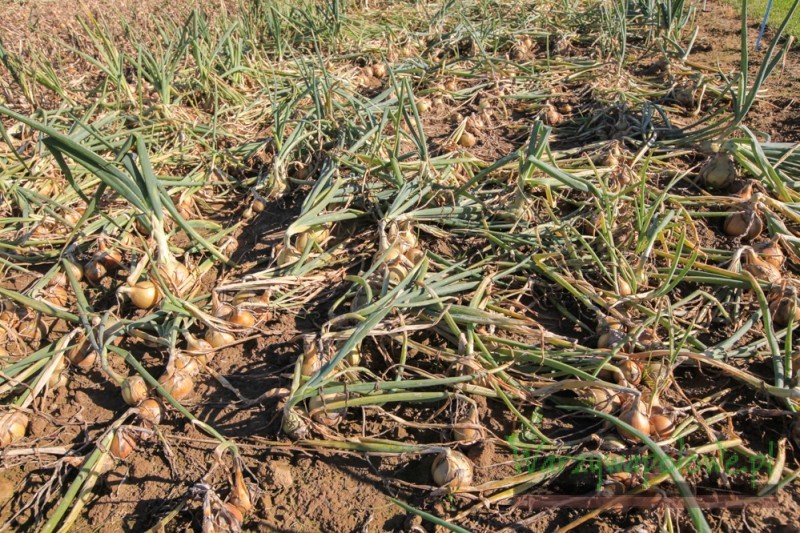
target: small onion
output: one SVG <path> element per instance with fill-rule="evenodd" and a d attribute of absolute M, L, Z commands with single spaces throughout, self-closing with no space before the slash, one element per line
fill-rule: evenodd
<path fill-rule="evenodd" d="M 483 438 L 484 434 L 484 430 L 480 423 L 478 411 L 476 406 L 472 405 L 469 410 L 468 415 L 459 419 L 454 426 L 452 431 L 454 440 L 466 443 L 471 443 Z"/>
<path fill-rule="evenodd" d="M 243 513 L 248 512 L 253 506 L 251 500 L 250 494 L 245 484 L 240 465 L 236 462 L 234 469 L 234 478 L 229 502 Z"/>
<path fill-rule="evenodd" d="M 93 259 L 97 261 L 107 269 L 119 268 L 122 264 L 122 256 L 119 251 L 113 249 L 109 250 L 103 250 L 94 255 Z"/>
<path fill-rule="evenodd" d="M 139 403 L 138 408 L 138 416 L 144 421 L 146 426 L 154 426 L 160 424 L 162 415 L 162 406 L 156 399 L 148 398 Z"/>
<path fill-rule="evenodd" d="M 156 284 L 149 280 L 145 280 L 137 283 L 130 287 L 124 286 L 119 288 L 117 292 L 128 296 L 133 304 L 140 309 L 149 309 L 155 306 L 161 300 L 161 294 Z"/>
<path fill-rule="evenodd" d="M 92 259 L 86 263 L 83 270 L 86 277 L 88 281 L 96 285 L 102 278 L 106 276 L 107 271 L 105 267 L 98 260 Z"/>
<path fill-rule="evenodd" d="M 429 110 L 431 106 L 429 101 L 425 99 L 420 99 L 416 101 L 416 106 L 417 112 L 421 115 L 426 114 Z"/>
<path fill-rule="evenodd" d="M 125 460 L 136 448 L 136 440 L 133 435 L 124 428 L 119 428 L 115 433 L 110 446 L 110 451 L 113 457 Z"/>
<path fill-rule="evenodd" d="M 747 248 L 744 253 L 746 262 L 741 268 L 750 273 L 757 279 L 771 283 L 777 283 L 783 278 L 780 270 L 771 263 L 760 258 L 756 252 L 751 248 Z"/>
<path fill-rule="evenodd" d="M 441 487 L 447 486 L 453 488 L 463 487 L 471 485 L 473 477 L 473 466 L 469 459 L 463 454 L 454 450 L 447 449 L 436 457 L 433 462 L 431 471 L 434 483 Z"/>
<path fill-rule="evenodd" d="M 648 416 L 642 410 L 641 402 L 635 399 L 621 414 L 619 419 L 628 424 L 646 436 L 651 435 L 651 426 Z M 618 427 L 618 431 L 621 436 L 628 440 L 638 440 L 637 436 L 625 429 Z"/>
<path fill-rule="evenodd" d="M 732 154 L 727 153 L 719 153 L 713 156 L 703 167 L 700 174 L 706 185 L 710 188 L 723 189 L 728 187 L 737 178 L 737 168 Z"/>
<path fill-rule="evenodd" d="M 68 293 L 64 287 L 59 285 L 55 285 L 48 287 L 45 291 L 45 298 L 55 305 L 62 308 L 67 306 L 69 297 Z"/>
<path fill-rule="evenodd" d="M 159 380 L 159 382 L 163 387 L 174 399 L 179 401 L 192 393 L 194 383 L 190 375 L 184 372 L 178 370 L 172 371 L 174 372 L 164 374 Z"/>
<path fill-rule="evenodd" d="M 126 378 L 121 385 L 121 393 L 124 400 L 128 405 L 135 406 L 148 397 L 148 389 L 147 384 L 141 376 L 136 375 Z"/>
<path fill-rule="evenodd" d="M 615 374 L 618 382 L 623 379 L 628 383 L 634 385 L 638 385 L 642 378 L 642 369 L 634 360 L 626 359 L 615 366 L 620 369 L 620 373 Z"/>
<path fill-rule="evenodd" d="M 177 353 L 172 362 L 175 370 L 184 372 L 193 377 L 199 374 L 200 368 L 197 358 L 190 356 L 192 355 Z"/>
<path fill-rule="evenodd" d="M 588 406 L 601 412 L 610 413 L 616 412 L 621 406 L 622 401 L 621 394 L 602 387 L 590 387 L 578 391 L 578 395 L 582 402 Z"/>
<path fill-rule="evenodd" d="M 611 329 L 600 335 L 597 342 L 597 347 L 603 349 L 612 349 L 623 344 L 627 337 L 625 333 L 616 329 Z"/>
<path fill-rule="evenodd" d="M 301 254 L 291 246 L 282 246 L 278 252 L 276 258 L 276 262 L 279 267 L 284 267 L 296 262 L 301 256 Z"/>
<path fill-rule="evenodd" d="M 750 240 L 754 239 L 760 235 L 763 229 L 763 223 L 755 209 L 748 208 L 743 211 L 730 214 L 725 220 L 723 228 L 724 232 L 729 236 L 736 237 L 740 237 L 745 240 Z"/>
<path fill-rule="evenodd" d="M 224 502 L 223 505 L 224 511 L 230 515 L 226 517 L 228 522 L 234 522 L 231 524 L 225 524 L 226 528 L 225 530 L 234 531 L 239 531 L 242 523 L 244 519 L 244 515 L 242 511 L 235 504 L 231 502 Z M 229 528 L 226 526 L 230 526 Z"/>
<path fill-rule="evenodd" d="M 235 337 L 230 333 L 215 329 L 209 329 L 205 336 L 205 340 L 214 348 L 218 348 L 232 344 L 235 342 Z"/>
<path fill-rule="evenodd" d="M 377 63 L 372 66 L 372 72 L 374 77 L 379 78 L 383 78 L 386 74 L 386 69 L 385 65 L 378 63 Z"/>
<path fill-rule="evenodd" d="M 675 428 L 674 420 L 668 415 L 661 413 L 655 413 L 650 416 L 649 421 L 653 434 L 660 439 L 664 439 L 671 436 Z"/>
<path fill-rule="evenodd" d="M 773 239 L 753 246 L 761 257 L 765 261 L 777 268 L 781 267 L 785 261 L 785 256 L 778 242 L 778 239 Z"/>
<path fill-rule="evenodd" d="M 321 369 L 325 362 L 315 341 L 317 337 L 314 335 L 309 335 L 304 338 L 304 351 L 301 369 L 301 376 L 307 378 L 308 378 L 314 375 Z"/>
<path fill-rule="evenodd" d="M 91 346 L 90 342 L 85 336 L 81 336 L 77 344 L 68 351 L 66 356 L 70 363 L 84 370 L 87 370 L 93 366 L 96 359 L 96 353 Z"/>
<path fill-rule="evenodd" d="M 310 241 L 319 245 L 323 245 L 330 235 L 330 231 L 324 226 L 315 226 L 297 235 L 295 242 L 295 248 L 299 251 L 303 251 Z"/>
<path fill-rule="evenodd" d="M 457 142 L 460 146 L 468 148 L 473 147 L 477 142 L 476 136 L 469 132 L 464 131 L 459 138 Z"/>
<path fill-rule="evenodd" d="M 25 435 L 29 421 L 27 415 L 20 411 L 13 411 L 0 417 L 0 449 L 4 448 L 13 443 L 23 438 Z"/>
<path fill-rule="evenodd" d="M 213 351 L 214 347 L 206 339 L 199 339 L 190 333 L 185 333 L 186 343 L 186 347 L 185 351 L 191 355 L 200 356 L 206 355 Z"/>
<path fill-rule="evenodd" d="M 69 269 L 74 278 L 78 281 L 80 281 L 83 279 L 84 271 L 83 266 L 73 260 L 69 258 L 65 260 L 65 268 Z"/>
<path fill-rule="evenodd" d="M 798 307 L 796 291 L 793 287 L 789 287 L 784 290 L 772 294 L 769 306 L 769 310 L 773 320 L 778 326 L 787 326 L 791 320 L 795 324 L 800 322 L 800 305 Z"/>
<path fill-rule="evenodd" d="M 249 311 L 236 307 L 234 307 L 227 319 L 230 323 L 240 327 L 249 328 L 254 326 L 256 322 L 254 315 Z"/>

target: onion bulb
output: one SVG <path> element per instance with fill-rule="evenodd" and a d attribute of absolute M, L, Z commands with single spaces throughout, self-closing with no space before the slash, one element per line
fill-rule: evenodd
<path fill-rule="evenodd" d="M 600 335 L 597 342 L 597 347 L 601 349 L 613 349 L 623 344 L 627 337 L 625 333 L 616 329 L 609 329 L 608 331 Z"/>
<path fill-rule="evenodd" d="M 135 406 L 148 397 L 148 389 L 147 384 L 141 376 L 137 375 L 124 379 L 121 385 L 121 393 L 124 400 L 128 405 Z"/>
<path fill-rule="evenodd" d="M 209 329 L 205 336 L 205 340 L 214 348 L 218 348 L 232 344 L 235 342 L 235 337 L 230 333 L 216 329 Z"/>
<path fill-rule="evenodd" d="M 119 251 L 112 249 L 107 249 L 96 253 L 93 259 L 97 261 L 107 269 L 119 268 L 122 264 L 122 256 Z"/>
<path fill-rule="evenodd" d="M 325 362 L 320 352 L 319 346 L 316 341 L 317 336 L 312 334 L 304 336 L 304 348 L 303 359 L 301 369 L 301 377 L 309 378 L 317 373 L 321 369 Z"/>
<path fill-rule="evenodd" d="M 447 449 L 436 457 L 433 462 L 431 471 L 434 483 L 441 487 L 447 486 L 453 488 L 463 487 L 471 485 L 473 478 L 473 466 L 469 459 L 462 453 L 454 450 Z"/>
<path fill-rule="evenodd" d="M 753 246 L 763 260 L 771 264 L 776 268 L 780 268 L 783 264 L 785 260 L 785 256 L 780 246 L 777 238 L 773 239 Z"/>
<path fill-rule="evenodd" d="M 601 412 L 608 413 L 614 413 L 620 408 L 622 401 L 621 394 L 603 387 L 590 387 L 578 391 L 578 395 L 581 401 L 589 407 Z"/>
<path fill-rule="evenodd" d="M 63 308 L 67 306 L 69 297 L 68 293 L 64 287 L 59 285 L 53 285 L 44 290 L 45 298 L 56 306 Z"/>
<path fill-rule="evenodd" d="M 467 148 L 473 147 L 477 142 L 475 135 L 467 131 L 463 131 L 458 139 L 457 143 L 461 146 Z"/>
<path fill-rule="evenodd" d="M 254 315 L 248 311 L 235 306 L 227 318 L 230 323 L 240 327 L 249 328 L 254 326 L 256 322 Z"/>
<path fill-rule="evenodd" d="M 708 188 L 723 189 L 728 187 L 737 178 L 737 168 L 732 154 L 726 152 L 716 154 L 705 164 L 701 170 L 700 175 Z"/>
<path fill-rule="evenodd" d="M 674 420 L 669 416 L 661 412 L 651 414 L 649 421 L 653 433 L 657 438 L 662 439 L 669 438 L 672 434 L 675 428 Z"/>
<path fill-rule="evenodd" d="M 453 427 L 453 436 L 454 440 L 466 443 L 471 443 L 483 438 L 484 434 L 484 430 L 480 423 L 478 411 L 476 405 L 471 405 L 467 416 L 460 418 Z"/>
<path fill-rule="evenodd" d="M 178 353 L 172 361 L 173 369 L 179 371 L 184 372 L 190 376 L 195 376 L 199 374 L 200 370 L 199 364 L 197 358 L 187 354 Z"/>
<path fill-rule="evenodd" d="M 638 398 L 630 403 L 620 415 L 619 419 L 628 424 L 646 436 L 651 435 L 651 425 L 648 417 L 643 411 L 641 401 Z M 619 434 L 624 438 L 631 441 L 638 440 L 637 436 L 628 430 L 618 427 Z"/>
<path fill-rule="evenodd" d="M 748 208 L 743 211 L 732 213 L 725 220 L 723 228 L 724 232 L 729 236 L 734 237 L 740 237 L 744 240 L 750 240 L 754 239 L 760 235 L 763 229 L 763 223 L 757 212 L 752 208 Z"/>
<path fill-rule="evenodd" d="M 158 400 L 152 398 L 148 398 L 139 403 L 138 408 L 138 416 L 145 422 L 145 426 L 154 426 L 160 424 L 162 415 L 162 407 Z"/>
<path fill-rule="evenodd" d="M 372 72 L 374 77 L 379 78 L 383 78 L 386 74 L 386 69 L 385 65 L 380 63 L 375 63 L 377 64 L 372 65 Z"/>
<path fill-rule="evenodd" d="M 775 324 L 782 326 L 787 326 L 790 321 L 796 324 L 800 321 L 800 307 L 797 303 L 797 296 L 795 287 L 790 286 L 784 289 L 774 292 L 770 295 L 769 311 Z"/>
<path fill-rule="evenodd" d="M 620 370 L 620 372 L 615 374 L 617 381 L 620 382 L 623 378 L 628 384 L 637 385 L 640 383 L 642 376 L 642 372 L 641 367 L 633 360 L 627 359 L 616 365 Z"/>
<path fill-rule="evenodd" d="M 750 273 L 757 279 L 771 283 L 778 283 L 782 278 L 780 270 L 771 263 L 760 258 L 756 252 L 751 248 L 747 248 L 744 253 L 746 262 L 741 268 Z"/>
<path fill-rule="evenodd" d="M 304 438 L 308 432 L 308 428 L 305 421 L 303 419 L 294 409 L 284 409 L 282 425 L 282 430 L 293 440 Z"/>
<path fill-rule="evenodd" d="M 422 115 L 427 113 L 429 110 L 431 106 L 429 101 L 425 99 L 420 99 L 416 101 L 416 107 L 418 114 Z"/>
<path fill-rule="evenodd" d="M 136 448 L 136 440 L 132 434 L 123 427 L 117 429 L 111 442 L 110 449 L 112 456 L 118 459 L 126 459 Z"/>
<path fill-rule="evenodd" d="M 230 497 L 230 503 L 243 513 L 247 512 L 253 507 L 252 504 L 249 491 L 244 481 L 241 467 L 237 461 L 234 466 L 234 474 Z"/>
<path fill-rule="evenodd" d="M 196 356 L 201 356 L 206 355 L 213 351 L 214 347 L 206 339 L 199 339 L 187 331 L 185 334 L 186 342 L 186 347 L 185 351 L 190 354 Z"/>
<path fill-rule="evenodd" d="M 174 399 L 179 401 L 192 393 L 194 383 L 190 375 L 184 372 L 176 370 L 165 374 L 159 379 L 159 382 L 162 386 Z"/>
<path fill-rule="evenodd" d="M 137 282 L 132 286 L 123 286 L 118 289 L 118 294 L 125 294 L 138 309 L 149 309 L 155 306 L 161 300 L 161 294 L 156 284 L 148 280 Z"/>
<path fill-rule="evenodd" d="M 87 370 L 92 367 L 96 359 L 96 353 L 93 349 L 88 339 L 82 334 L 77 343 L 68 351 L 66 355 L 71 364 L 76 366 L 84 370 Z"/>
<path fill-rule="evenodd" d="M 89 282 L 93 284 L 98 284 L 102 278 L 106 276 L 107 271 L 105 266 L 95 259 L 91 259 L 84 265 L 83 270 L 86 277 Z"/>
<path fill-rule="evenodd" d="M 279 250 L 276 257 L 276 262 L 279 267 L 284 267 L 296 262 L 302 256 L 297 250 L 290 246 L 282 245 Z"/>
<path fill-rule="evenodd" d="M 13 411 L 0 417 L 0 449 L 4 448 L 13 443 L 23 438 L 25 435 L 29 421 L 27 415 L 20 411 Z"/>
<path fill-rule="evenodd" d="M 330 235 L 330 231 L 324 226 L 315 226 L 297 235 L 295 242 L 295 248 L 299 251 L 303 251 L 309 243 L 309 242 L 321 245 L 327 240 Z"/>
<path fill-rule="evenodd" d="M 65 268 L 69 270 L 70 272 L 77 281 L 81 281 L 83 279 L 84 271 L 83 267 L 72 259 L 68 257 L 65 261 Z"/>

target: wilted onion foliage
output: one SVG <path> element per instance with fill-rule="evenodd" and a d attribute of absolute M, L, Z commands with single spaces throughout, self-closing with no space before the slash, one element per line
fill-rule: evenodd
<path fill-rule="evenodd" d="M 160 34 L 138 42 L 117 42 L 99 23 L 85 22 L 88 48 L 69 52 L 92 74 L 78 81 L 3 48 L 6 94 L 19 95 L 2 107 L 2 210 L 0 352 L 0 444 L 5 452 L 60 446 L 59 483 L 42 490 L 17 513 L 45 532 L 72 526 L 81 516 L 99 476 L 163 436 L 163 419 L 184 417 L 220 444 L 186 501 L 202 514 L 204 531 L 239 530 L 246 522 L 264 482 L 248 473 L 239 445 L 257 440 L 231 437 L 195 418 L 199 383 L 218 380 L 243 409 L 262 402 L 277 421 L 270 446 L 392 455 L 427 466 L 415 485 L 421 507 L 451 494 L 450 522 L 468 523 L 523 494 L 534 494 L 569 472 L 584 457 L 653 456 L 660 466 L 647 474 L 610 475 L 594 494 L 619 495 L 661 490 L 686 500 L 687 511 L 666 510 L 665 528 L 686 511 L 698 530 L 710 529 L 681 468 L 701 455 L 720 462 L 722 450 L 748 459 L 766 447 L 751 418 L 764 418 L 780 445 L 755 489 L 730 489 L 742 495 L 769 495 L 795 479 L 785 443 L 800 432 L 794 422 L 800 394 L 792 332 L 800 319 L 797 297 L 800 244 L 800 151 L 747 128 L 747 113 L 789 45 L 778 30 L 754 80 L 748 73 L 747 39 L 742 38 L 742 64 L 732 77 L 691 61 L 698 5 L 648 0 L 620 3 L 420 2 L 366 7 L 337 2 L 250 3 L 237 15 L 193 15 L 180 26 L 162 22 Z M 87 446 L 34 432 L 33 418 L 47 416 L 49 402 L 77 374 L 112 383 L 128 407 Z M 246 399 L 215 370 L 215 356 L 256 349 L 254 340 L 280 327 L 279 316 L 317 316 L 293 341 L 296 358 L 277 388 L 265 386 L 259 400 Z M 282 241 L 257 254 L 258 225 L 289 210 L 293 218 L 280 228 Z M 518 451 L 563 460 L 514 474 L 507 462 Z M 475 456 L 494 448 L 493 463 L 475 470 Z M 613 506 L 612 502 L 565 526 L 570 529 Z M 745 387 L 750 405 L 725 403 Z M 630 74 L 635 64 L 655 65 L 650 74 Z M 142 365 L 145 351 L 160 363 Z M 153 520 L 174 521 L 177 512 Z"/>

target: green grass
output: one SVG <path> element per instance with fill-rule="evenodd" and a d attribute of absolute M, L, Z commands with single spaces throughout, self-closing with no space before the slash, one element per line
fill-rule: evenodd
<path fill-rule="evenodd" d="M 793 0 L 773 0 L 773 4 L 771 10 L 768 23 L 772 29 L 777 28 L 781 23 L 791 8 Z M 751 17 L 758 20 L 759 22 L 763 19 L 769 0 L 754 0 L 748 3 L 748 10 Z M 800 19 L 796 14 L 789 23 L 787 27 L 787 32 L 796 37 L 800 36 Z M 734 3 L 738 10 L 741 10 L 741 0 L 736 0 Z"/>

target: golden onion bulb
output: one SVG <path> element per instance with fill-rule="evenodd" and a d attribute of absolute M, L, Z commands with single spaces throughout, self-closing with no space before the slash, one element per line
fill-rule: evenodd
<path fill-rule="evenodd" d="M 233 334 L 223 331 L 215 329 L 209 329 L 205 336 L 205 340 L 215 349 L 235 343 L 235 338 Z"/>
<path fill-rule="evenodd" d="M 763 223 L 757 212 L 753 208 L 748 208 L 743 211 L 732 213 L 725 220 L 723 228 L 724 232 L 729 236 L 734 237 L 739 237 L 745 240 L 750 240 L 754 239 L 760 235 L 763 229 Z"/>
<path fill-rule="evenodd" d="M 115 433 L 110 446 L 110 451 L 113 457 L 125 460 L 136 448 L 136 440 L 132 434 L 124 428 L 119 428 Z"/>
<path fill-rule="evenodd" d="M 26 433 L 29 421 L 27 415 L 20 411 L 15 411 L 4 414 L 0 419 L 0 449 L 4 448 L 13 443 L 23 438 Z"/>
<path fill-rule="evenodd" d="M 636 400 L 629 404 L 621 414 L 619 418 L 646 436 L 651 435 L 651 427 L 649 418 L 643 411 L 642 406 L 640 401 Z M 623 438 L 633 441 L 638 440 L 638 437 L 633 433 L 621 427 L 617 427 L 618 431 Z"/>
<path fill-rule="evenodd" d="M 162 386 L 175 400 L 179 401 L 192 393 L 194 383 L 190 375 L 179 370 L 177 370 L 164 374 L 159 380 L 159 382 Z"/>
<path fill-rule="evenodd" d="M 136 375 L 124 379 L 121 385 L 121 392 L 123 399 L 128 405 L 135 406 L 148 397 L 148 391 L 149 393 L 147 384 L 142 376 Z"/>
<path fill-rule="evenodd" d="M 138 416 L 144 421 L 146 426 L 148 425 L 152 426 L 160 424 L 162 415 L 162 407 L 158 400 L 151 398 L 147 398 L 139 403 L 138 408 Z"/>
<path fill-rule="evenodd" d="M 149 309 L 155 306 L 161 300 L 161 294 L 157 285 L 148 279 L 137 283 L 132 286 L 123 286 L 118 289 L 118 293 L 126 295 L 137 308 L 142 309 Z"/>

